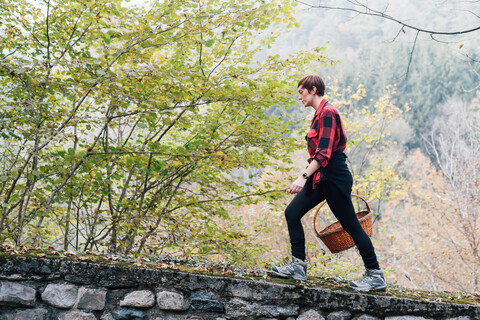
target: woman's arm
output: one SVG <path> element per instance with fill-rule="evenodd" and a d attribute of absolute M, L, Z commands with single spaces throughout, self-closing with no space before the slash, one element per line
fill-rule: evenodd
<path fill-rule="evenodd" d="M 319 134 L 318 135 L 318 142 L 317 149 L 314 154 L 313 157 L 321 166 L 326 167 L 329 161 L 334 150 L 335 138 L 337 131 L 337 125 L 334 108 L 326 110 L 320 115 L 318 127 Z M 329 108 L 331 107 L 327 106 Z"/>
<path fill-rule="evenodd" d="M 295 194 L 301 191 L 305 184 L 307 179 L 302 175 L 292 184 L 289 190 L 289 193 L 294 194 Z M 307 177 L 309 177 L 321 167 L 320 163 L 315 159 L 313 159 L 308 166 L 304 172 L 304 174 L 305 172 Z"/>

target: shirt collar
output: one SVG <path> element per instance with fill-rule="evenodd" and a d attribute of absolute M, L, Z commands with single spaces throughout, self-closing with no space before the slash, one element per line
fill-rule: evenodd
<path fill-rule="evenodd" d="M 324 97 L 320 103 L 319 107 L 317 109 L 315 114 L 316 116 L 321 114 L 322 111 L 325 105 L 327 104 L 328 100 L 327 101 Z"/>

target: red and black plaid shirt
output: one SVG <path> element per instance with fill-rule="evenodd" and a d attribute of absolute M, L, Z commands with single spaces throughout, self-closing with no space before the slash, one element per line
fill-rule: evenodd
<path fill-rule="evenodd" d="M 306 136 L 310 157 L 308 160 L 309 164 L 314 159 L 320 163 L 321 167 L 325 167 L 328 163 L 333 152 L 343 151 L 345 149 L 347 138 L 341 120 L 340 116 L 336 109 L 323 98 L 311 122 L 310 129 Z M 319 181 L 326 179 L 319 170 L 313 174 L 313 190 Z"/>

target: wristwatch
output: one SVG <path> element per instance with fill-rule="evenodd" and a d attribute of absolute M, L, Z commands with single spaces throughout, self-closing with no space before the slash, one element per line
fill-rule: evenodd
<path fill-rule="evenodd" d="M 302 175 L 302 176 L 304 179 L 308 179 L 309 176 L 308 176 L 307 172 L 304 172 Z"/>

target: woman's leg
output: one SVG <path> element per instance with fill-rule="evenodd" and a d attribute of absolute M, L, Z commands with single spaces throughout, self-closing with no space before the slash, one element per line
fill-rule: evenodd
<path fill-rule="evenodd" d="M 344 229 L 353 239 L 358 249 L 363 260 L 364 264 L 367 269 L 379 269 L 379 265 L 372 242 L 362 227 L 356 215 L 351 198 L 346 198 L 338 188 L 332 182 L 328 181 L 322 181 L 320 188 L 322 189 L 330 209 L 341 224 Z"/>
<path fill-rule="evenodd" d="M 290 239 L 292 254 L 295 257 L 303 261 L 306 257 L 305 248 L 305 239 L 303 227 L 300 219 L 310 210 L 325 199 L 323 192 L 320 188 L 315 189 L 308 193 L 306 191 L 304 187 L 294 198 L 285 210 L 285 217 L 287 222 Z"/>

